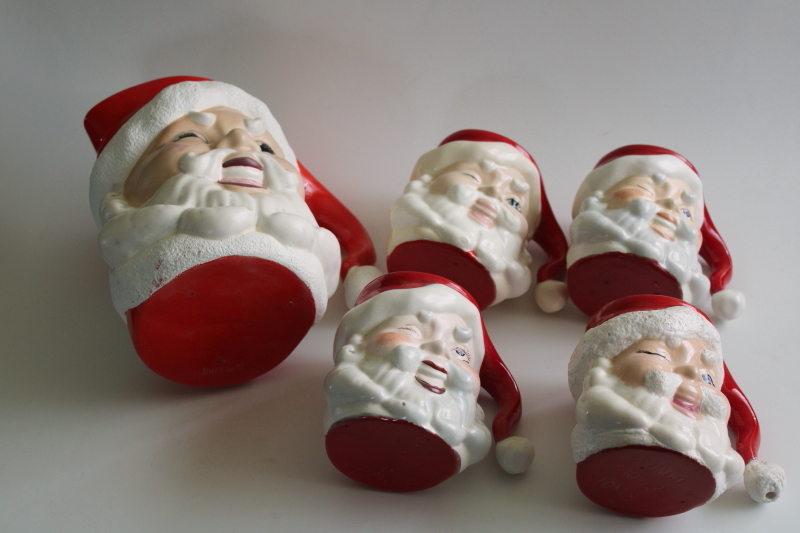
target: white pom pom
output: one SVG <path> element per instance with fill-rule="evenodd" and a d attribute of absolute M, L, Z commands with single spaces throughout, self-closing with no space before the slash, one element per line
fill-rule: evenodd
<path fill-rule="evenodd" d="M 732 320 L 738 318 L 744 311 L 746 306 L 746 302 L 743 294 L 737 290 L 725 289 L 713 294 L 712 299 L 712 308 L 717 317 L 723 320 Z"/>
<path fill-rule="evenodd" d="M 529 439 L 523 437 L 513 436 L 505 439 L 497 443 L 495 452 L 498 462 L 505 472 L 512 474 L 524 473 L 531 466 L 535 453 L 534 448 Z"/>
<path fill-rule="evenodd" d="M 766 503 L 774 501 L 778 499 L 786 483 L 786 476 L 784 470 L 777 464 L 754 459 L 749 462 L 745 468 L 744 477 L 745 486 L 749 494 L 754 501 L 761 503 Z"/>
<path fill-rule="evenodd" d="M 356 300 L 365 286 L 372 281 L 383 274 L 377 267 L 371 266 L 353 266 L 347 273 L 344 281 L 345 299 L 346 305 L 350 308 L 354 307 Z"/>
<path fill-rule="evenodd" d="M 535 291 L 535 300 L 540 309 L 547 313 L 552 313 L 561 310 L 566 304 L 568 297 L 566 283 L 554 280 L 547 280 L 537 285 Z"/>

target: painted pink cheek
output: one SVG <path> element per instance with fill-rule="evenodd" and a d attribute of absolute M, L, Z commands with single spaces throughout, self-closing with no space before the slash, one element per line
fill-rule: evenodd
<path fill-rule="evenodd" d="M 612 196 L 613 198 L 622 199 L 627 199 L 645 196 L 646 191 L 636 188 L 623 188 L 616 191 Z"/>
<path fill-rule="evenodd" d="M 392 347 L 409 342 L 409 337 L 397 332 L 384 332 L 377 335 L 370 342 L 384 347 Z"/>

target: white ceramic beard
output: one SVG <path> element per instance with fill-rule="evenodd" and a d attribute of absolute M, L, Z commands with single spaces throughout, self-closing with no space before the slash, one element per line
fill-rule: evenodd
<path fill-rule="evenodd" d="M 415 375 L 422 360 L 431 357 L 423 350 L 403 345 L 396 346 L 384 357 L 364 351 L 364 338 L 356 334 L 337 353 L 335 367 L 326 377 L 324 386 L 327 404 L 324 420 L 325 433 L 336 421 L 363 416 L 374 416 L 406 420 L 439 436 L 457 452 L 461 461 L 461 470 L 485 457 L 491 447 L 492 439 L 490 431 L 483 422 L 484 413 L 477 400 L 480 389 L 479 379 L 475 373 L 464 369 L 460 364 L 449 361 L 444 365 L 448 373 L 444 384 L 446 391 L 442 394 L 436 394 L 424 388 L 416 379 Z"/>
<path fill-rule="evenodd" d="M 502 203 L 483 194 L 474 188 L 460 184 L 452 185 L 446 195 L 434 194 L 429 191 L 430 175 L 424 175 L 408 184 L 403 194 L 393 205 L 391 211 L 391 231 L 388 244 L 389 255 L 399 244 L 420 239 L 446 243 L 466 251 L 474 251 L 478 260 L 489 272 L 495 284 L 496 294 L 495 303 L 524 294 L 531 285 L 530 256 L 525 247 L 525 241 L 520 235 L 521 221 L 512 215 Z M 469 207 L 480 198 L 487 200 L 498 207 L 498 216 L 492 229 L 484 227 L 469 216 Z"/>
<path fill-rule="evenodd" d="M 650 226 L 660 208 L 657 204 L 637 197 L 625 207 L 611 210 L 596 194 L 585 199 L 581 207 L 581 212 L 575 217 L 570 228 L 571 245 L 567 255 L 567 267 L 585 257 L 611 252 L 629 253 L 654 260 L 676 278 L 681 286 L 684 300 L 697 305 L 709 295 L 710 283 L 699 264 L 696 246 L 699 235 L 698 230 L 684 219 L 679 217 L 674 241 L 668 241 L 653 230 Z"/>
<path fill-rule="evenodd" d="M 742 477 L 745 463 L 731 446 L 726 423 L 731 409 L 722 395 L 704 390 L 701 410 L 703 417 L 699 420 L 689 418 L 672 407 L 671 396 L 660 396 L 669 392 L 655 385 L 656 394 L 645 387 L 629 387 L 611 372 L 611 361 L 601 356 L 585 378 L 584 389 L 576 405 L 577 424 L 572 434 L 573 457 L 576 463 L 604 449 L 633 445 L 659 446 L 679 452 L 699 462 L 711 471 L 717 484 L 713 500 Z M 650 378 L 651 383 L 660 381 Z"/>
<path fill-rule="evenodd" d="M 191 267 L 226 256 L 247 256 L 264 258 L 289 268 L 308 286 L 314 298 L 317 321 L 324 313 L 328 299 L 336 289 L 341 261 L 339 244 L 331 232 L 318 226 L 311 212 L 297 191 L 300 176 L 284 169 L 270 155 L 259 152 L 247 154 L 264 166 L 264 184 L 271 193 L 254 195 L 224 189 L 217 181 L 222 178 L 222 161 L 232 150 L 218 149 L 199 155 L 188 153 L 180 161 L 181 173 L 167 180 L 149 200 L 139 208 L 131 207 L 119 192 L 108 193 L 101 202 L 100 220 L 103 224 L 99 238 L 101 253 L 110 267 L 110 287 L 115 308 L 125 319 L 125 312 L 146 300 L 158 289 Z"/>

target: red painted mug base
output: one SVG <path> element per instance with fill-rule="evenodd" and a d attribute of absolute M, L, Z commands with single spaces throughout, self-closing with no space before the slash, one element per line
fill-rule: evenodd
<path fill-rule="evenodd" d="M 462 287 L 475 299 L 481 310 L 490 306 L 496 298 L 496 291 L 493 279 L 487 269 L 477 261 L 473 253 L 469 253 L 449 244 L 424 240 L 417 240 L 403 243 L 395 247 L 392 252 L 387 258 L 387 268 L 389 272 L 409 271 L 429 273 L 443 277 L 454 282 Z"/>
<path fill-rule="evenodd" d="M 288 268 L 268 260 L 253 257 L 229 256 L 193 267 L 162 287 L 143 303 L 127 312 L 129 331 L 135 348 L 142 361 L 156 373 L 170 380 L 187 385 L 209 387 L 237 384 L 256 377 L 272 369 L 286 358 L 302 340 L 314 321 L 315 304 L 308 287 Z"/>
<path fill-rule="evenodd" d="M 578 308 L 587 315 L 592 315 L 603 306 L 610 302 L 626 296 L 642 294 L 657 294 L 682 299 L 682 289 L 676 278 L 660 266 L 656 261 L 628 253 L 611 252 L 603 254 L 589 256 L 577 261 L 568 269 L 567 282 L 569 297 Z"/>
<path fill-rule="evenodd" d="M 408 492 L 426 489 L 437 485 L 459 472 L 460 468 L 460 457 L 446 442 L 436 435 L 407 421 L 377 417 L 362 417 L 342 420 L 332 425 L 325 438 L 328 457 L 336 468 L 351 479 L 373 488 L 395 492 Z"/>
<path fill-rule="evenodd" d="M 585 496 L 595 503 L 614 512 L 639 517 L 661 517 L 683 513 L 708 502 L 714 494 L 716 486 L 713 476 L 708 469 L 696 461 L 680 453 L 660 447 L 634 445 L 603 450 L 588 457 L 577 465 L 576 479 L 579 487 Z"/>

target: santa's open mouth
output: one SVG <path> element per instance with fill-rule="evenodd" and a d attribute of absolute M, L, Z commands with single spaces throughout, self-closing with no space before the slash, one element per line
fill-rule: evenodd
<path fill-rule="evenodd" d="M 689 400 L 679 396 L 675 396 L 672 400 L 673 406 L 679 411 L 691 418 L 700 419 L 699 406 L 693 402 Z"/>
<path fill-rule="evenodd" d="M 497 216 L 498 210 L 497 206 L 491 202 L 483 198 L 479 198 L 472 206 L 467 215 L 481 225 L 487 228 L 492 228 L 494 225 L 494 220 Z"/>
<path fill-rule="evenodd" d="M 666 213 L 660 212 L 652 219 L 651 228 L 662 237 L 670 241 L 675 241 L 674 234 L 677 229 L 677 225 L 675 219 Z"/>
<path fill-rule="evenodd" d="M 424 380 L 416 376 L 416 380 L 426 389 L 436 394 L 443 394 L 447 390 L 443 387 L 439 387 L 432 385 Z"/>
<path fill-rule="evenodd" d="M 423 364 L 427 365 L 435 370 L 444 374 L 448 373 L 446 369 L 437 365 L 436 364 L 429 360 L 423 360 L 422 363 Z"/>
<path fill-rule="evenodd" d="M 263 166 L 255 160 L 249 157 L 237 157 L 223 163 L 222 167 L 227 168 L 236 166 L 251 167 L 263 173 Z"/>
<path fill-rule="evenodd" d="M 448 373 L 446 369 L 436 364 L 429 360 L 423 360 L 418 368 L 418 372 L 415 378 L 424 388 L 436 394 L 443 394 L 446 390 L 444 386 L 444 381 Z"/>
<path fill-rule="evenodd" d="M 249 157 L 236 157 L 223 163 L 223 177 L 218 183 L 245 187 L 264 188 L 263 183 L 263 166 L 255 160 Z"/>

